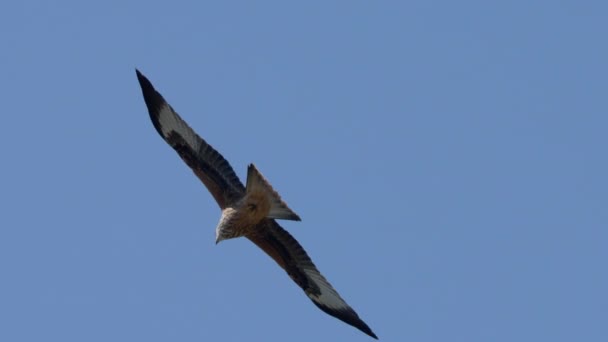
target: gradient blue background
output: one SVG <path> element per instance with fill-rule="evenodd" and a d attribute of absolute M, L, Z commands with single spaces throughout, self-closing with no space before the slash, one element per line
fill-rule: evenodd
<path fill-rule="evenodd" d="M 371 341 L 369 337 L 318 310 L 274 262 L 244 238 L 214 245 L 214 231 L 220 212 L 206 189 L 152 128 L 134 72 L 139 67 L 183 117 L 230 161 L 239 176 L 244 177 L 247 163 L 254 162 L 304 221 L 282 223 L 304 246 L 323 273 L 384 341 L 608 341 L 608 154 L 608 43 L 607 4 L 602 1 L 313 1 L 302 3 L 279 1 L 170 2 L 136 1 L 13 1 L 0 5 L 0 93 L 2 97 L 0 148 L 0 341 Z"/>

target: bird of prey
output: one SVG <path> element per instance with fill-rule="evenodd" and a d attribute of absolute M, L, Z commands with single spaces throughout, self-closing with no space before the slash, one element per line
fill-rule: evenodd
<path fill-rule="evenodd" d="M 136 69 L 136 73 L 151 120 L 157 132 L 177 153 L 203 183 L 217 202 L 222 212 L 219 224 L 216 229 L 216 244 L 223 240 L 240 237 L 246 237 L 271 257 L 321 310 L 357 328 L 373 338 L 378 339 L 370 328 L 342 298 L 319 271 L 301 245 L 285 230 L 274 219 L 282 219 L 300 221 L 300 217 L 291 210 L 252 163 L 248 167 L 246 186 L 243 185 L 226 159 L 196 133 L 173 109 L 145 76 Z"/>

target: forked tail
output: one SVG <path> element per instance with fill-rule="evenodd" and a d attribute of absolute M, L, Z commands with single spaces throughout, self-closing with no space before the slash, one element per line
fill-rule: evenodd
<path fill-rule="evenodd" d="M 300 217 L 295 212 L 291 210 L 269 183 L 252 163 L 248 167 L 246 189 L 246 194 L 263 194 L 269 202 L 270 207 L 267 217 L 277 219 L 283 219 L 288 220 L 301 221 Z"/>

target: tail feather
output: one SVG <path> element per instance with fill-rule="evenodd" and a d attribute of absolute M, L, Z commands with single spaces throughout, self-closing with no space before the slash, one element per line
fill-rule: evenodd
<path fill-rule="evenodd" d="M 281 198 L 277 191 L 275 191 L 269 183 L 253 164 L 250 164 L 248 168 L 246 190 L 247 194 L 254 193 L 264 193 L 270 201 L 270 208 L 267 217 L 277 219 L 283 219 L 288 220 L 301 221 L 301 219 L 294 211 L 293 212 Z"/>

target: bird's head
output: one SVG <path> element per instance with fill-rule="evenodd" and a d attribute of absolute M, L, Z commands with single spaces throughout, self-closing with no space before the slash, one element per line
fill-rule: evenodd
<path fill-rule="evenodd" d="M 223 227 L 221 223 L 221 221 L 216 228 L 216 239 L 215 241 L 216 245 L 220 242 L 227 239 L 227 231 L 226 227 Z"/>
<path fill-rule="evenodd" d="M 216 229 L 216 239 L 215 241 L 216 245 L 220 242 L 226 239 L 227 238 L 222 235 L 220 230 L 218 229 Z"/>
<path fill-rule="evenodd" d="M 216 245 L 221 241 L 237 237 L 234 227 L 233 219 L 235 211 L 230 208 L 226 208 L 223 212 L 219 222 L 216 228 Z"/>

